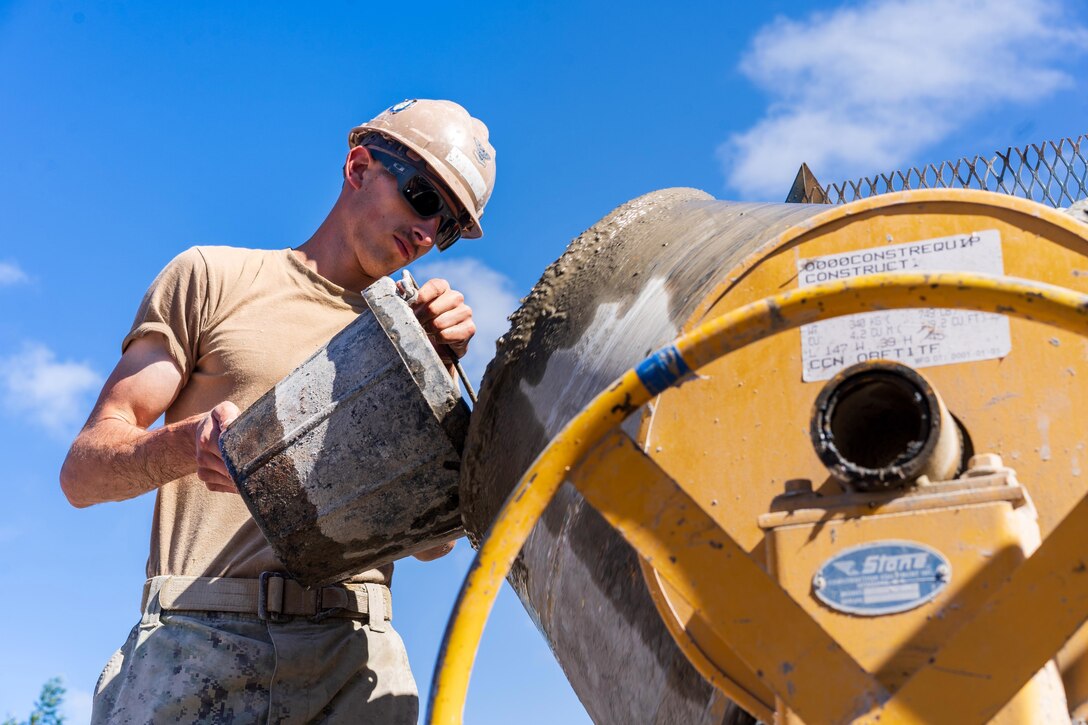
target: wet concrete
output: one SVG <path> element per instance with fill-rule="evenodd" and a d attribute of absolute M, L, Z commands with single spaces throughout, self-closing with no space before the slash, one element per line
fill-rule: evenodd
<path fill-rule="evenodd" d="M 462 513 L 467 534 L 477 545 L 510 491 L 547 442 L 604 387 L 651 352 L 675 338 L 695 309 L 739 262 L 786 229 L 828 208 L 824 206 L 720 202 L 695 189 L 666 189 L 625 203 L 573 241 L 561 258 L 549 266 L 511 320 L 511 329 L 499 342 L 496 356 L 487 369 L 466 442 L 461 482 Z M 599 723 L 706 723 L 723 721 L 721 695 L 701 678 L 674 644 L 652 604 L 634 553 L 570 485 L 564 485 L 527 541 L 508 578 L 547 641 L 592 719 Z"/>

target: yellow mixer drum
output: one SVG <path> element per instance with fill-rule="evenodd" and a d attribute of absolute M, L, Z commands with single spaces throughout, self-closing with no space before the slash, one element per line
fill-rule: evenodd
<path fill-rule="evenodd" d="M 878 359 L 899 361 L 923 373 L 947 404 L 964 436 L 964 463 L 972 453 L 996 453 L 1013 469 L 1034 500 L 1044 537 L 1085 493 L 1088 432 L 1088 346 L 1082 338 L 1035 323 L 972 311 L 920 309 L 867 313 L 810 325 L 769 338 L 711 364 L 701 371 L 700 379 L 666 392 L 644 413 L 639 439 L 651 457 L 701 502 L 723 528 L 759 561 L 766 560 L 764 534 L 758 523 L 774 496 L 802 486 L 831 497 L 843 490 L 813 452 L 809 427 L 815 399 L 826 381 L 847 366 Z M 1088 227 L 1031 202 L 982 192 L 920 191 L 878 197 L 830 210 L 768 241 L 733 269 L 684 324 L 685 331 L 724 312 L 775 293 L 827 281 L 888 272 L 955 270 L 1019 277 L 1088 292 Z M 669 629 L 703 674 L 726 683 L 750 709 L 766 714 L 775 705 L 769 693 L 673 592 L 645 567 L 652 594 Z M 1088 699 L 1088 682 L 1080 671 L 1082 645 L 1076 640 L 1066 649 L 1066 690 L 1072 708 Z"/>
<path fill-rule="evenodd" d="M 839 207 L 719 202 L 692 190 L 666 190 L 625 204 L 582 235 L 545 274 L 518 311 L 486 375 L 469 433 L 461 482 L 462 513 L 470 536 L 481 539 L 507 495 L 546 443 L 606 385 L 654 350 L 711 318 L 774 294 L 825 282 L 893 272 L 960 271 L 1024 278 L 1088 293 L 1088 227 L 1062 213 L 1022 199 L 976 191 L 916 191 L 881 196 Z M 829 379 L 855 363 L 892 359 L 924 375 L 956 420 L 963 449 L 960 471 L 973 454 L 995 453 L 1013 470 L 1033 501 L 1044 538 L 1085 493 L 1085 406 L 1088 345 L 1075 335 L 1003 315 L 923 308 L 850 315 L 778 334 L 719 359 L 683 385 L 667 390 L 624 426 L 656 464 L 683 487 L 756 562 L 767 562 L 765 530 L 759 524 L 778 495 L 808 487 L 830 499 L 842 490 L 815 454 L 809 433 L 814 401 Z M 721 722 L 727 707 L 717 693 L 724 693 L 755 715 L 770 719 L 776 702 L 768 689 L 675 591 L 666 586 L 570 485 L 561 488 L 524 546 L 509 577 L 595 722 Z M 1069 707 L 1088 701 L 1088 676 L 1080 675 L 1081 635 L 1062 654 Z"/>

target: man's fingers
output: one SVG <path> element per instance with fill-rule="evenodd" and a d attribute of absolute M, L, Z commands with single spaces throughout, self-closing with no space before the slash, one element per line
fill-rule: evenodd
<path fill-rule="evenodd" d="M 450 541 L 421 551 L 414 554 L 415 558 L 424 562 L 432 561 L 448 554 L 455 546 L 456 541 Z"/>
<path fill-rule="evenodd" d="M 206 452 L 201 452 L 197 457 L 197 475 L 199 479 L 207 484 L 218 484 L 233 487 L 234 483 L 226 467 L 221 458 Z"/>
<path fill-rule="evenodd" d="M 426 303 L 414 305 L 414 312 L 418 320 L 423 324 L 445 313 L 460 307 L 466 307 L 463 294 L 455 290 L 447 290 L 444 294 Z"/>
<path fill-rule="evenodd" d="M 435 342 L 455 346 L 466 346 L 474 335 L 476 331 L 475 323 L 469 318 L 459 323 L 434 332 L 432 338 Z"/>
<path fill-rule="evenodd" d="M 440 356 L 444 359 L 449 358 L 451 349 L 455 357 L 462 357 L 467 351 L 468 343 L 476 331 L 472 316 L 472 309 L 465 302 L 463 294 L 450 288 L 448 281 L 441 279 L 431 279 L 420 288 L 420 294 L 413 306 L 417 318 L 424 327 Z"/>
<path fill-rule="evenodd" d="M 212 409 L 205 415 L 197 429 L 195 444 L 195 456 L 197 467 L 197 476 L 212 491 L 237 492 L 235 485 L 222 458 L 219 448 L 219 438 L 224 428 L 237 418 L 240 412 L 237 406 L 229 401 L 225 401 Z"/>
<path fill-rule="evenodd" d="M 424 323 L 446 312 L 464 304 L 464 297 L 462 293 L 451 288 L 448 282 L 443 279 L 432 279 L 423 285 L 412 306 L 417 318 Z"/>
<path fill-rule="evenodd" d="M 239 494 L 236 486 L 232 483 L 228 485 L 219 483 L 205 482 L 205 484 L 209 491 L 214 492 L 228 493 Z"/>
<path fill-rule="evenodd" d="M 436 299 L 451 289 L 449 282 L 444 279 L 438 278 L 427 280 L 418 290 L 418 294 L 416 300 L 416 305 L 424 305 L 429 303 Z"/>
<path fill-rule="evenodd" d="M 224 401 L 211 410 L 211 414 L 212 420 L 217 424 L 218 432 L 221 433 L 223 429 L 230 425 L 240 414 L 238 407 L 232 401 Z"/>
<path fill-rule="evenodd" d="M 217 452 L 214 453 L 206 450 L 201 450 L 197 455 L 198 472 L 208 472 L 213 473 L 230 480 L 229 473 L 224 462 Z"/>
<path fill-rule="evenodd" d="M 435 317 L 430 326 L 436 332 L 442 332 L 462 324 L 472 319 L 472 309 L 466 305 L 461 306 L 445 312 Z"/>

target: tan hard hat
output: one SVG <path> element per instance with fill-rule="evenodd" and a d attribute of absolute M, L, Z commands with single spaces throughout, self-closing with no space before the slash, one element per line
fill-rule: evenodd
<path fill-rule="evenodd" d="M 376 132 L 402 144 L 419 155 L 455 196 L 471 218 L 471 224 L 461 232 L 464 238 L 482 237 L 480 218 L 493 189 L 495 178 L 495 150 L 488 141 L 488 129 L 482 121 L 473 117 L 459 104 L 443 100 L 411 99 L 398 103 L 371 120 L 352 129 L 348 137 L 349 149 L 358 146 L 367 134 Z"/>

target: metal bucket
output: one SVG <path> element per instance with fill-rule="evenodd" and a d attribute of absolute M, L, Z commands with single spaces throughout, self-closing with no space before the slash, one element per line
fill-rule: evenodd
<path fill-rule="evenodd" d="M 409 306 L 398 295 L 394 281 L 384 277 L 362 293 L 370 308 L 250 407 L 224 433 L 219 443 L 228 469 L 253 516 L 288 572 L 308 587 L 331 583 L 460 536 L 459 470 L 470 413 Z"/>

